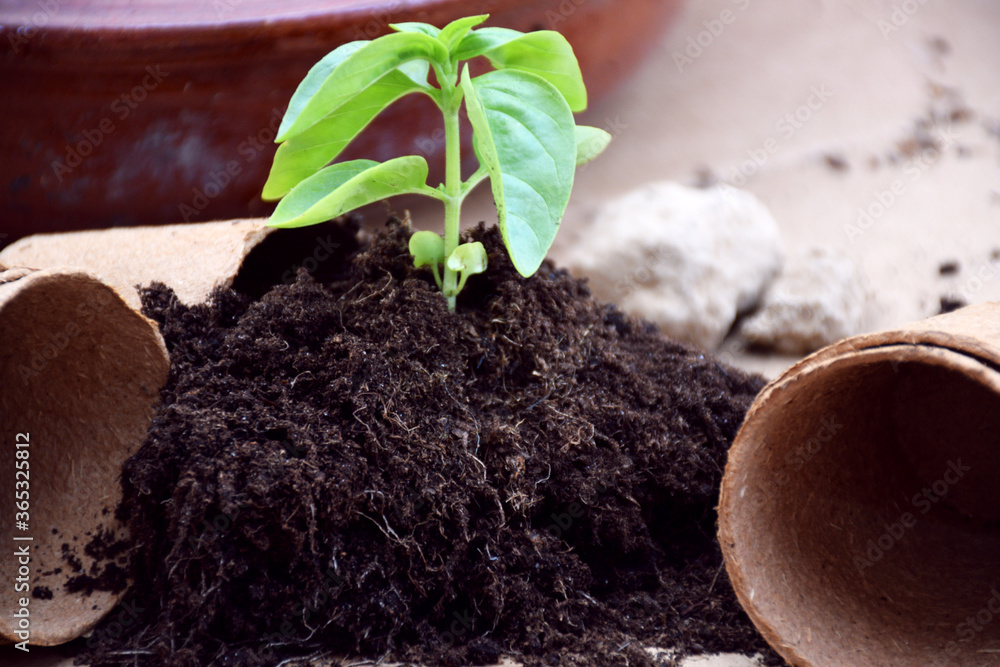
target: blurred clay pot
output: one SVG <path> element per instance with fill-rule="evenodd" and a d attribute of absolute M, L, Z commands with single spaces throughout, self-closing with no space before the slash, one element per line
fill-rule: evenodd
<path fill-rule="evenodd" d="M 634 69 L 679 7 L 680 0 L 435 0 L 366 2 L 354 0 L 219 0 L 184 3 L 138 0 L 125 9 L 117 0 L 44 0 L 28 3 L 0 2 L 0 29 L 5 55 L 0 61 L 0 153 L 0 227 L 9 242 L 26 234 L 98 227 L 232 218 L 266 214 L 271 209 L 259 197 L 275 151 L 274 135 L 291 94 L 310 67 L 338 44 L 385 34 L 390 22 L 421 21 L 441 25 L 461 16 L 489 12 L 489 24 L 522 30 L 557 29 L 574 44 L 592 100 L 607 92 Z M 414 97 L 393 105 L 349 148 L 347 157 L 363 156 L 378 160 L 415 152 L 427 156 L 434 169 L 444 151 L 438 111 L 425 99 Z"/>

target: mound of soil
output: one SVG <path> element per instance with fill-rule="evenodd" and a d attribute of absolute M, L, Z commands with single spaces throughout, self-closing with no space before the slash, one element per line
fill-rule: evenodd
<path fill-rule="evenodd" d="M 301 271 L 289 285 L 249 284 L 216 294 L 209 306 L 183 307 L 163 285 L 144 290 L 145 309 L 163 331 L 172 360 L 171 376 L 148 440 L 123 470 L 124 499 L 119 511 L 135 539 L 130 558 L 136 583 L 122 605 L 131 613 L 129 630 L 98 628 L 82 661 L 97 664 L 164 665 L 273 665 L 293 657 L 365 656 L 443 665 L 488 664 L 507 654 L 527 664 L 653 664 L 644 647 L 676 647 L 684 654 L 712 651 L 760 652 L 776 660 L 738 605 L 727 580 L 715 534 L 715 506 L 727 450 L 762 380 L 725 366 L 700 350 L 665 339 L 656 329 L 592 300 L 584 284 L 546 262 L 531 280 L 518 275 L 506 257 L 498 232 L 480 227 L 470 234 L 488 248 L 490 270 L 470 280 L 452 314 L 427 271 L 414 269 L 407 251 L 408 227 L 396 221 L 369 241 L 360 238 L 356 223 L 340 221 L 322 233 L 335 235 L 341 258 L 325 276 Z"/>

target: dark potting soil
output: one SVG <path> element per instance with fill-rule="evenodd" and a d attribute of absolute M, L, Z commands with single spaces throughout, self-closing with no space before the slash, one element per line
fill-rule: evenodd
<path fill-rule="evenodd" d="M 92 637 L 82 663 L 141 665 L 274 665 L 295 656 L 359 656 L 447 665 L 488 664 L 508 655 L 527 664 L 653 665 L 644 647 L 677 648 L 682 655 L 712 651 L 760 652 L 780 665 L 739 607 L 727 579 L 715 533 L 717 496 L 728 446 L 761 382 L 692 347 L 667 340 L 655 328 L 593 301 L 584 284 L 547 262 L 527 280 L 513 270 L 496 229 L 471 232 L 488 249 L 489 271 L 471 279 L 452 314 L 427 271 L 414 269 L 407 251 L 408 227 L 393 221 L 385 233 L 360 241 L 356 222 L 340 221 L 322 231 L 338 259 L 313 276 L 302 270 L 287 283 L 242 280 L 204 306 L 185 307 L 162 285 L 143 291 L 145 311 L 159 324 L 171 355 L 171 375 L 147 441 L 123 470 L 124 501 L 118 511 L 134 538 L 130 559 L 135 586 Z M 264 274 L 259 253 L 248 264 Z"/>

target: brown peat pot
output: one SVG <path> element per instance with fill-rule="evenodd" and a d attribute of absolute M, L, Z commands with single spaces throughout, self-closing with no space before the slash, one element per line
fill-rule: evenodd
<path fill-rule="evenodd" d="M 340 43 L 383 35 L 393 22 L 420 21 L 441 25 L 461 16 L 489 12 L 489 24 L 522 30 L 553 29 L 563 32 L 576 50 L 592 100 L 601 96 L 632 71 L 658 38 L 681 0 L 463 0 L 375 1 L 341 0 L 215 0 L 208 2 L 53 0 L 46 2 L 0 2 L 0 30 L 5 53 L 0 64 L 0 198 L 0 229 L 9 241 L 33 233 L 113 226 L 234 218 L 266 213 L 269 209 L 259 196 L 275 151 L 274 135 L 290 96 L 309 68 Z M 380 160 L 414 152 L 432 158 L 443 153 L 443 133 L 436 108 L 420 97 L 394 104 L 349 150 L 350 155 Z"/>
<path fill-rule="evenodd" d="M 114 514 L 121 496 L 119 480 L 122 462 L 138 449 L 150 424 L 169 368 L 167 352 L 156 325 L 131 308 L 112 287 L 88 271 L 66 268 L 2 270 L 0 266 L 0 435 L 4 444 L 0 452 L 0 466 L 5 492 L 0 500 L 0 534 L 6 542 L 0 560 L 0 643 L 60 644 L 90 629 L 118 602 L 122 590 L 88 592 L 87 578 L 108 575 L 104 565 L 96 569 L 94 555 L 116 556 L 85 551 L 86 544 L 98 534 L 107 545 L 126 538 Z"/>
<path fill-rule="evenodd" d="M 246 260 L 274 231 L 261 220 L 233 220 L 193 225 L 165 225 L 34 236 L 16 242 L 0 252 L 0 434 L 5 445 L 0 451 L 0 470 L 10 491 L 0 499 L 0 531 L 9 546 L 0 555 L 0 643 L 61 644 L 89 630 L 118 603 L 123 591 L 90 591 L 86 577 L 105 575 L 86 548 L 99 533 L 106 546 L 129 539 L 113 514 L 121 497 L 121 464 L 142 445 L 168 374 L 169 358 L 157 326 L 139 313 L 140 301 L 136 286 L 158 281 L 172 286 L 178 299 L 187 304 L 204 303 L 214 289 L 232 284 Z M 284 235 L 298 258 L 323 255 L 323 242 L 301 232 Z M 103 553 L 103 568 L 115 560 L 113 553 Z M 267 254 L 281 256 L 281 249 L 271 245 Z"/>
<path fill-rule="evenodd" d="M 1000 324 L 1000 303 L 985 303 L 894 330 L 850 338 L 807 357 L 765 388 L 752 406 L 729 454 L 719 508 L 719 535 L 728 572 L 741 603 L 769 643 L 793 665 L 993 665 L 1000 648 Z"/>

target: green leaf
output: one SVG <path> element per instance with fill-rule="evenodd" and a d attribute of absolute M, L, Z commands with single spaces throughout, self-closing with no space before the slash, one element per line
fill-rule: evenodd
<path fill-rule="evenodd" d="M 535 272 L 551 246 L 568 202 L 573 183 L 577 150 L 573 114 L 561 93 L 547 81 L 530 73 L 514 70 L 497 70 L 470 80 L 467 65 L 463 71 L 462 85 L 480 159 L 489 173 L 502 236 L 515 268 L 526 277 Z"/>
<path fill-rule="evenodd" d="M 360 40 L 344 44 L 333 50 L 312 67 L 297 88 L 289 102 L 278 131 L 279 137 L 286 131 L 298 117 L 305 105 L 315 92 L 330 75 L 344 60 L 370 42 L 366 40 Z"/>
<path fill-rule="evenodd" d="M 458 46 L 452 50 L 452 57 L 458 60 L 468 60 L 483 55 L 487 52 L 526 34 L 512 29 L 497 27 L 486 27 L 471 32 L 464 36 Z"/>
<path fill-rule="evenodd" d="M 458 245 L 447 260 L 447 268 L 459 273 L 459 280 L 453 296 L 458 294 L 463 290 L 469 276 L 485 272 L 487 265 L 487 254 L 482 242 L 472 242 Z"/>
<path fill-rule="evenodd" d="M 472 28 L 482 23 L 489 18 L 489 14 L 484 14 L 457 19 L 441 29 L 438 39 L 451 51 L 455 49 Z"/>
<path fill-rule="evenodd" d="M 438 28 L 430 24 L 419 22 L 404 22 L 400 23 L 389 24 L 389 28 L 398 32 L 402 32 L 421 33 L 437 39 L 440 33 Z"/>
<path fill-rule="evenodd" d="M 408 246 L 410 254 L 414 259 L 414 266 L 418 268 L 425 266 L 435 266 L 443 264 L 445 259 L 444 255 L 445 245 L 444 240 L 439 234 L 429 231 L 418 231 L 411 235 Z"/>
<path fill-rule="evenodd" d="M 458 245 L 447 260 L 447 267 L 448 269 L 468 275 L 472 275 L 484 272 L 487 267 L 487 254 L 483 245 L 481 242 L 472 242 Z"/>
<path fill-rule="evenodd" d="M 407 76 L 420 86 L 429 89 L 430 87 L 427 80 L 430 67 L 430 63 L 422 59 L 418 59 L 402 64 L 395 70 Z M 390 76 L 392 72 L 390 74 L 385 76 Z"/>
<path fill-rule="evenodd" d="M 417 231 L 409 238 L 409 251 L 414 260 L 414 266 L 418 268 L 425 266 L 430 266 L 436 283 L 439 289 L 443 288 L 440 267 L 444 262 L 445 243 L 443 238 L 434 232 L 426 231 Z"/>
<path fill-rule="evenodd" d="M 361 92 L 349 105 L 345 105 L 328 115 L 311 127 L 280 145 L 275 155 L 268 179 L 264 186 L 262 198 L 269 201 L 279 199 L 284 196 L 296 185 L 336 158 L 351 141 L 386 107 L 407 94 L 426 90 L 420 83 L 401 71 L 395 70 L 384 76 L 373 85 Z M 426 81 L 426 61 L 424 75 Z"/>
<path fill-rule="evenodd" d="M 323 198 L 354 177 L 379 164 L 371 160 L 354 160 L 333 165 L 318 172 L 295 187 L 290 194 L 281 201 L 268 221 L 268 226 L 299 226 L 286 224 L 302 215 Z"/>
<path fill-rule="evenodd" d="M 463 60 L 484 55 L 496 69 L 514 69 L 534 74 L 548 81 L 563 94 L 572 111 L 579 112 L 587 108 L 587 95 L 578 61 L 568 41 L 558 32 L 545 30 L 527 33 L 497 28 L 484 28 L 471 33 L 464 38 L 453 54 L 453 58 Z"/>
<path fill-rule="evenodd" d="M 351 103 L 368 88 L 378 82 L 382 77 L 403 64 L 419 59 L 434 63 L 447 62 L 448 56 L 447 50 L 441 42 L 423 33 L 401 32 L 383 36 L 362 46 L 348 56 L 317 86 L 312 80 L 308 89 L 303 89 L 305 82 L 299 87 L 308 98 L 298 113 L 290 119 L 288 112 L 279 129 L 277 141 L 285 141 L 303 132 L 344 105 Z"/>
<path fill-rule="evenodd" d="M 577 125 L 575 129 L 577 149 L 576 154 L 576 165 L 578 166 L 590 161 L 602 153 L 609 144 L 612 138 L 610 134 L 601 129 L 589 126 Z"/>
<path fill-rule="evenodd" d="M 340 163 L 325 168 L 300 183 L 279 203 L 269 221 L 270 226 L 285 228 L 305 226 L 330 220 L 361 206 L 400 194 L 417 193 L 437 196 L 437 192 L 426 185 L 428 167 L 425 158 L 418 156 L 406 156 L 379 163 L 368 160 L 358 160 Z"/>

